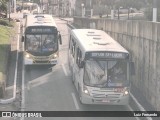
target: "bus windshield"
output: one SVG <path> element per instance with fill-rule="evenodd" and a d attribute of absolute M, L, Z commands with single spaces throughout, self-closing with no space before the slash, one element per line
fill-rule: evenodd
<path fill-rule="evenodd" d="M 98 87 L 123 87 L 129 85 L 129 74 L 128 70 L 129 66 L 128 62 L 125 60 L 97 60 L 93 59 L 91 60 L 87 60 L 85 64 L 84 77 L 84 83 L 89 86 Z"/>
<path fill-rule="evenodd" d="M 41 53 L 44 53 L 53 52 L 57 50 L 58 48 L 58 44 L 56 40 L 56 34 L 47 34 L 49 35 L 43 34 L 27 34 L 26 37 L 26 44 L 25 48 L 26 46 L 26 51 L 30 52 L 30 53 L 34 54 L 39 53 L 37 54 Z"/>

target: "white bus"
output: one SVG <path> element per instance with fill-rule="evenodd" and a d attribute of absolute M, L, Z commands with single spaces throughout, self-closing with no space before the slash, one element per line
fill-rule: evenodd
<path fill-rule="evenodd" d="M 72 78 L 73 82 L 78 92 L 80 100 L 81 103 L 86 104 L 99 104 L 122 105 L 127 105 L 129 101 L 130 93 L 130 77 L 134 72 L 134 64 L 130 59 L 130 55 L 128 51 L 124 48 L 116 41 L 103 31 L 102 30 L 88 29 L 74 29 L 70 31 L 69 50 L 68 57 L 70 72 L 71 70 Z"/>
<path fill-rule="evenodd" d="M 43 14 L 40 14 L 36 15 L 27 15 L 26 20 L 24 27 L 24 34 L 22 37 L 22 42 L 24 42 L 24 63 L 26 66 L 35 65 L 54 65 L 58 63 L 59 51 L 59 43 L 62 44 L 60 32 L 57 29 L 57 27 L 53 18 L 51 15 Z"/>

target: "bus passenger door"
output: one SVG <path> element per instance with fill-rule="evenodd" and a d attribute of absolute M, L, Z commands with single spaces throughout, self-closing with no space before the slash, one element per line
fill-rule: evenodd
<path fill-rule="evenodd" d="M 75 62 L 74 66 L 75 70 L 74 68 L 75 76 L 75 85 L 78 91 L 79 86 L 80 88 L 81 86 L 81 81 L 82 83 L 83 79 L 82 75 L 83 77 L 82 73 L 83 73 L 81 68 L 82 54 L 81 50 L 78 48 L 76 48 Z"/>
<path fill-rule="evenodd" d="M 74 73 L 75 75 L 74 71 L 74 67 L 75 61 L 74 63 L 75 55 L 75 48 L 76 44 L 74 40 L 74 38 L 73 40 L 70 36 L 69 50 L 68 57 L 69 68 L 71 72 L 72 76 L 73 83 L 75 80 L 74 75 L 75 77 Z"/>

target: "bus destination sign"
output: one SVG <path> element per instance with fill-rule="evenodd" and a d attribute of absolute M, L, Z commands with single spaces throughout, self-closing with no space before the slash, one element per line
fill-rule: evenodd
<path fill-rule="evenodd" d="M 41 33 L 46 32 L 44 33 L 48 32 L 46 33 L 50 32 L 49 33 L 53 31 L 49 28 L 39 29 L 41 28 L 32 28 L 31 31 L 33 33 Z"/>
<path fill-rule="evenodd" d="M 92 58 L 111 58 L 124 59 L 128 58 L 128 53 L 124 53 L 114 52 L 90 52 L 89 54 L 91 55 L 88 55 Z"/>
<path fill-rule="evenodd" d="M 35 34 L 40 33 L 38 34 L 47 33 L 51 33 L 49 34 L 56 32 L 56 29 L 55 28 L 51 28 L 43 27 L 45 28 L 41 27 L 42 28 L 38 27 L 33 28 L 35 27 L 30 27 L 26 29 L 26 33 L 31 34 L 29 33 L 34 33 L 32 34 L 37 33 Z"/>

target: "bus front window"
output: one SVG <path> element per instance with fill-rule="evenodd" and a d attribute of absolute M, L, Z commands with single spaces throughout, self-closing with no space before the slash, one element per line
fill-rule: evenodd
<path fill-rule="evenodd" d="M 58 47 L 58 44 L 56 43 L 55 36 L 53 35 L 49 35 L 41 37 L 43 38 L 42 41 L 42 51 L 56 51 Z"/>
<path fill-rule="evenodd" d="M 33 52 L 40 52 L 41 50 L 41 35 L 26 35 L 26 51 Z"/>
<path fill-rule="evenodd" d="M 27 51 L 37 53 L 35 52 L 39 53 L 52 52 L 57 50 L 58 49 L 58 45 L 55 38 L 55 35 L 45 35 L 41 34 L 43 35 L 26 35 L 26 49 Z"/>
<path fill-rule="evenodd" d="M 115 61 L 109 60 L 111 61 L 95 60 L 87 60 L 85 66 L 84 79 L 84 83 L 89 86 L 100 87 L 122 87 L 126 85 L 128 85 L 129 81 L 127 69 L 128 69 L 128 63 L 124 60 Z"/>

